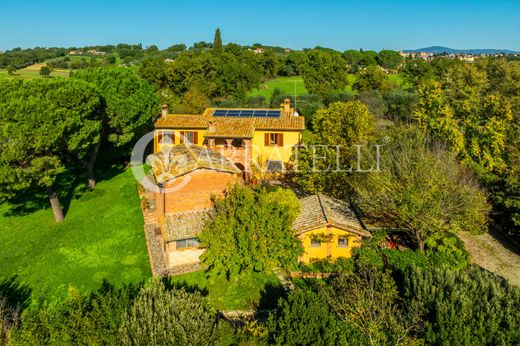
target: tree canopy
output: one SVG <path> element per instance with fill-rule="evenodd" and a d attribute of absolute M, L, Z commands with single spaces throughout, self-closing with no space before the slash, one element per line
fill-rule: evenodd
<path fill-rule="evenodd" d="M 102 97 L 104 106 L 99 116 L 102 126 L 99 140 L 92 149 L 87 165 L 90 187 L 95 186 L 95 179 L 93 171 L 101 141 L 105 140 L 117 147 L 123 146 L 145 133 L 158 113 L 158 97 L 151 86 L 129 69 L 117 67 L 103 67 L 79 71 L 72 75 L 73 79 L 83 80 L 96 86 Z"/>
<path fill-rule="evenodd" d="M 403 57 L 401 56 L 399 52 L 391 50 L 381 50 L 377 55 L 376 60 L 380 66 L 381 66 L 387 69 L 396 69 L 400 66 L 403 61 Z"/>
<path fill-rule="evenodd" d="M 323 97 L 328 97 L 336 91 L 344 89 L 348 85 L 347 67 L 340 53 L 321 50 L 312 50 L 307 52 L 306 59 L 303 69 L 303 77 L 305 86 L 310 93 L 322 96 Z"/>
<path fill-rule="evenodd" d="M 101 108 L 101 98 L 96 89 L 81 80 L 51 80 L 0 82 L 0 193 L 7 198 L 11 198 L 34 187 L 47 188 L 56 221 L 61 221 L 63 216 L 57 195 L 53 190 L 58 174 L 64 171 L 67 162 L 84 159 L 92 145 L 98 141 L 102 124 L 97 116 Z"/>
<path fill-rule="evenodd" d="M 366 214 L 386 225 L 406 231 L 415 239 L 417 247 L 422 251 L 426 240 L 433 235 L 445 232 L 467 231 L 477 233 L 485 232 L 487 227 L 489 208 L 484 194 L 468 170 L 460 165 L 453 154 L 429 141 L 422 132 L 413 127 L 392 128 L 386 132 L 384 150 L 381 154 L 381 172 L 353 175 L 351 182 L 359 197 L 359 204 Z"/>
<path fill-rule="evenodd" d="M 279 189 L 269 192 L 262 188 L 256 191 L 249 188 L 237 185 L 230 190 L 225 198 L 214 200 L 216 215 L 206 226 L 200 237 L 201 243 L 206 249 L 205 253 L 201 255 L 202 262 L 208 265 L 211 271 L 231 275 L 247 271 L 265 271 L 278 267 L 287 268 L 295 264 L 302 251 L 301 244 L 293 234 L 292 225 L 298 214 L 300 206 L 296 197 L 291 190 Z"/>
<path fill-rule="evenodd" d="M 223 46 L 220 29 L 218 27 L 215 32 L 215 34 L 213 44 L 213 51 L 217 53 L 218 53 L 222 52 L 223 48 Z"/>
<path fill-rule="evenodd" d="M 366 147 L 375 134 L 375 120 L 365 105 L 358 101 L 351 101 L 344 103 L 339 102 L 330 104 L 328 108 L 318 110 L 313 117 L 313 128 L 316 135 L 314 142 L 309 145 L 298 148 L 293 157 L 294 164 L 298 167 L 294 179 L 308 191 L 314 193 L 320 191 L 326 191 L 337 196 L 343 196 L 347 193 L 345 189 L 347 176 L 353 170 L 357 170 L 357 145 Z"/>

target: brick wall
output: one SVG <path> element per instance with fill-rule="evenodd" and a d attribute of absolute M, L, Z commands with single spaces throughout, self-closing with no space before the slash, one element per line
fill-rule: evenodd
<path fill-rule="evenodd" d="M 163 210 L 168 213 L 198 210 L 212 207 L 211 195 L 222 197 L 228 185 L 232 185 L 240 181 L 239 175 L 235 174 L 204 169 L 198 169 L 179 178 L 169 182 L 165 186 L 166 190 L 171 189 L 175 189 L 174 191 L 168 192 L 164 196 L 157 192 L 157 211 L 161 214 Z M 165 201 L 165 209 L 162 208 Z"/>

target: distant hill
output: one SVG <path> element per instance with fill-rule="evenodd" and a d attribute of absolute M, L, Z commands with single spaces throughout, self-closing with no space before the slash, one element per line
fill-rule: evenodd
<path fill-rule="evenodd" d="M 408 53 L 426 52 L 436 54 L 446 53 L 451 54 L 497 54 L 501 53 L 512 54 L 520 54 L 520 52 L 504 49 L 455 49 L 439 46 L 432 46 L 429 47 L 411 50 L 403 50 L 403 52 Z"/>

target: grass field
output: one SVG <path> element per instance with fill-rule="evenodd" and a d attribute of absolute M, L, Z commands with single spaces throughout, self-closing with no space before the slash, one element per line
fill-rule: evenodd
<path fill-rule="evenodd" d="M 39 79 L 43 78 L 39 73 L 41 67 L 45 65 L 45 63 L 38 63 L 16 71 L 11 75 L 8 74 L 7 70 L 3 69 L 0 69 L 0 80 L 5 79 L 22 79 L 26 80 L 33 79 Z M 59 77 L 68 78 L 70 71 L 66 70 L 53 70 L 49 78 L 54 78 Z"/>
<path fill-rule="evenodd" d="M 268 100 L 271 98 L 273 91 L 277 88 L 283 91 L 284 94 L 291 95 L 295 95 L 295 85 L 296 87 L 296 96 L 309 94 L 304 85 L 303 78 L 295 76 L 297 77 L 281 77 L 267 81 L 261 84 L 260 88 L 250 92 L 248 96 L 252 97 L 257 96 L 264 96 Z M 400 87 L 409 87 L 404 81 L 401 75 L 397 74 L 388 74 L 390 80 L 397 83 Z M 356 76 L 353 74 L 348 74 L 348 84 L 345 89 L 345 91 L 352 91 L 352 85 L 356 80 Z"/>
<path fill-rule="evenodd" d="M 259 89 L 255 89 L 250 92 L 248 96 L 263 96 L 269 100 L 275 88 L 281 89 L 285 94 L 294 95 L 296 85 L 296 95 L 304 95 L 308 93 L 304 85 L 302 77 L 281 77 L 267 81 L 261 85 Z"/>
<path fill-rule="evenodd" d="M 244 274 L 229 281 L 224 277 L 220 276 L 211 276 L 207 277 L 206 273 L 201 270 L 196 272 L 175 276 L 170 279 L 174 285 L 183 286 L 192 289 L 201 291 L 207 295 L 208 299 L 214 307 L 220 310 L 247 310 L 259 307 L 259 308 L 274 307 L 278 298 L 284 293 L 283 288 L 275 275 L 271 274 L 260 273 Z"/>
<path fill-rule="evenodd" d="M 61 189 L 60 197 L 67 213 L 64 221 L 58 225 L 54 221 L 52 212 L 45 204 L 29 209 L 13 211 L 13 206 L 6 203 L 0 204 L 0 283 L 13 280 L 32 291 L 32 304 L 36 304 L 45 300 L 50 302 L 65 295 L 69 287 L 73 286 L 83 291 L 88 291 L 98 288 L 104 279 L 117 285 L 145 280 L 151 276 L 143 230 L 143 222 L 135 179 L 130 170 L 113 167 L 106 170 L 104 178 L 92 192 L 85 192 L 82 181 Z"/>

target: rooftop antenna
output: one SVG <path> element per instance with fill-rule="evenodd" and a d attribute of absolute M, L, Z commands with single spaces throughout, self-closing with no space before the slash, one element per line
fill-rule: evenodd
<path fill-rule="evenodd" d="M 297 101 L 296 86 L 296 82 L 298 81 L 294 80 L 294 109 L 296 113 L 297 109 Z"/>

